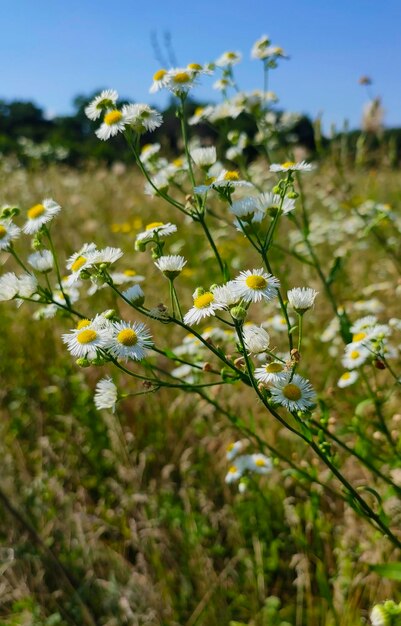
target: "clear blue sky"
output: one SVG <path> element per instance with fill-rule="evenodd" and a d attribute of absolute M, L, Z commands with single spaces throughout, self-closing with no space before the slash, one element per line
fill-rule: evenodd
<path fill-rule="evenodd" d="M 151 31 L 157 32 L 162 41 L 164 31 L 170 31 L 179 64 L 214 60 L 223 51 L 232 49 L 242 51 L 245 58 L 237 73 L 242 89 L 260 88 L 261 69 L 259 63 L 250 60 L 249 53 L 253 41 L 265 32 L 292 57 L 290 61 L 283 61 L 272 77 L 271 88 L 280 96 L 280 105 L 287 109 L 315 115 L 322 110 L 326 129 L 332 121 L 340 124 L 347 117 L 353 127 L 359 124 L 362 105 L 367 98 L 363 88 L 358 85 L 358 78 L 365 73 L 374 79 L 373 91 L 383 97 L 387 126 L 401 126 L 401 0 L 275 0 L 156 0 L 146 2 L 139 0 L 16 0 L 1 3 L 2 33 L 0 39 L 1 69 L 0 98 L 32 100 L 53 114 L 70 112 L 73 97 L 78 94 L 87 94 L 100 87 L 114 87 L 126 98 L 162 105 L 166 102 L 162 94 L 150 96 L 148 92 L 153 72 L 159 67 L 151 43 Z M 211 88 L 200 87 L 197 92 L 199 98 L 211 98 Z"/>

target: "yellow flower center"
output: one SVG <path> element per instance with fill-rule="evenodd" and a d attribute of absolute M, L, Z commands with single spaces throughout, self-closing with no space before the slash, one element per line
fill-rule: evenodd
<path fill-rule="evenodd" d="M 138 339 L 137 335 L 135 331 L 129 328 L 127 328 L 120 331 L 117 336 L 117 341 L 125 346 L 129 346 L 127 347 L 133 346 L 137 343 Z"/>
<path fill-rule="evenodd" d="M 195 116 L 201 116 L 204 111 L 204 107 L 197 107 L 194 112 Z"/>
<path fill-rule="evenodd" d="M 173 165 L 177 167 L 182 167 L 183 165 L 183 160 L 180 158 L 176 158 L 178 159 L 173 160 Z"/>
<path fill-rule="evenodd" d="M 279 363 L 269 363 L 265 368 L 266 372 L 271 373 L 278 373 L 283 371 L 284 369 L 283 365 Z"/>
<path fill-rule="evenodd" d="M 236 171 L 227 171 L 224 175 L 224 179 L 230 181 L 238 181 L 239 179 L 239 173 Z"/>
<path fill-rule="evenodd" d="M 228 472 L 232 474 L 236 473 L 238 471 L 236 465 L 235 467 L 234 465 L 229 468 Z"/>
<path fill-rule="evenodd" d="M 290 169 L 296 165 L 295 162 L 288 161 L 281 164 L 281 167 L 288 169 Z"/>
<path fill-rule="evenodd" d="M 45 208 L 42 204 L 38 204 L 33 206 L 28 210 L 27 214 L 29 219 L 34 219 L 38 217 L 44 213 L 45 212 Z"/>
<path fill-rule="evenodd" d="M 0 225 L 0 239 L 3 239 L 7 233 L 7 229 L 2 225 Z"/>
<path fill-rule="evenodd" d="M 77 341 L 81 344 L 87 344 L 93 342 L 97 337 L 97 333 L 95 330 L 91 329 L 86 329 L 77 334 Z"/>
<path fill-rule="evenodd" d="M 232 450 L 233 450 L 234 446 L 234 443 L 230 443 L 227 447 L 226 449 L 228 453 L 229 452 Z"/>
<path fill-rule="evenodd" d="M 91 321 L 87 319 L 83 319 L 79 321 L 77 325 L 77 329 L 80 330 L 90 325 Z"/>
<path fill-rule="evenodd" d="M 300 388 L 296 385 L 292 383 L 290 383 L 285 386 L 284 386 L 282 390 L 285 397 L 290 400 L 295 401 L 299 400 L 302 396 L 302 394 Z"/>
<path fill-rule="evenodd" d="M 266 461 L 263 459 L 258 459 L 255 461 L 255 465 L 259 467 L 263 467 L 266 466 Z"/>
<path fill-rule="evenodd" d="M 131 269 L 127 269 L 123 271 L 124 275 L 125 275 L 129 277 L 134 276 L 136 275 L 136 271 Z"/>
<path fill-rule="evenodd" d="M 110 126 L 111 126 L 120 122 L 123 116 L 121 112 L 121 111 L 116 110 L 112 110 L 107 113 L 104 118 L 104 123 Z"/>
<path fill-rule="evenodd" d="M 142 147 L 141 152 L 142 154 L 148 152 L 153 146 L 153 144 L 146 144 Z"/>
<path fill-rule="evenodd" d="M 200 64 L 196 63 L 191 63 L 186 67 L 191 70 L 198 71 L 202 70 L 202 66 Z"/>
<path fill-rule="evenodd" d="M 176 83 L 180 84 L 184 84 L 190 82 L 191 78 L 190 74 L 189 74 L 186 72 L 180 72 L 173 76 L 173 81 Z"/>
<path fill-rule="evenodd" d="M 158 81 L 162 80 L 167 73 L 168 72 L 164 69 L 160 69 L 154 74 L 153 79 L 154 81 Z"/>
<path fill-rule="evenodd" d="M 263 276 L 255 275 L 251 275 L 247 277 L 245 282 L 246 286 L 250 288 L 250 289 L 259 290 L 266 288 L 267 284 L 268 284 L 266 280 Z"/>
<path fill-rule="evenodd" d="M 207 292 L 199 296 L 194 299 L 194 307 L 200 309 L 204 308 L 210 305 L 214 300 L 214 296 L 211 292 Z"/>
<path fill-rule="evenodd" d="M 350 377 L 351 376 L 349 372 L 345 372 L 341 377 L 341 380 L 348 380 Z"/>
<path fill-rule="evenodd" d="M 155 228 L 163 226 L 163 223 L 161 222 L 153 222 L 146 225 L 145 230 L 147 231 L 152 229 Z"/>
<path fill-rule="evenodd" d="M 72 263 L 71 268 L 72 271 L 75 272 L 79 271 L 80 268 L 86 263 L 87 259 L 86 257 L 82 256 L 78 256 L 74 262 Z"/>
<path fill-rule="evenodd" d="M 237 55 L 233 52 L 227 52 L 227 55 L 226 55 L 228 59 L 232 60 L 237 58 Z"/>
<path fill-rule="evenodd" d="M 357 342 L 362 340 L 366 337 L 366 333 L 364 332 L 360 332 L 353 335 L 353 342 Z"/>
<path fill-rule="evenodd" d="M 360 352 L 356 350 L 352 351 L 350 355 L 351 359 L 356 359 L 360 356 Z"/>
<path fill-rule="evenodd" d="M 210 185 L 214 183 L 216 179 L 215 177 L 207 177 L 205 181 L 205 185 Z"/>

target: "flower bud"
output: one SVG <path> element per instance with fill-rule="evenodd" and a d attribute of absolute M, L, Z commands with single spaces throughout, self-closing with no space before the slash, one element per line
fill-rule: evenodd
<path fill-rule="evenodd" d="M 230 313 L 233 318 L 234 319 L 238 321 L 244 321 L 247 315 L 247 311 L 243 306 L 239 305 L 236 305 L 238 306 L 233 307 L 230 309 Z"/>
<path fill-rule="evenodd" d="M 90 361 L 86 358 L 82 357 L 83 358 L 79 358 L 76 360 L 76 364 L 80 367 L 85 368 L 90 366 L 91 365 Z"/>

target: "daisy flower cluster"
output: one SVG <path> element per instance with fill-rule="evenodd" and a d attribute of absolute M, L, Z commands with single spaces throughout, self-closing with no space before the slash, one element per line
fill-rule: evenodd
<path fill-rule="evenodd" d="M 246 445 L 241 439 L 232 443 L 227 447 L 226 458 L 231 464 L 225 478 L 225 482 L 228 484 L 239 482 L 239 491 L 244 492 L 247 487 L 247 482 L 246 475 L 251 473 L 263 475 L 269 474 L 273 468 L 273 464 L 272 459 L 261 453 L 245 454 L 240 454 Z"/>

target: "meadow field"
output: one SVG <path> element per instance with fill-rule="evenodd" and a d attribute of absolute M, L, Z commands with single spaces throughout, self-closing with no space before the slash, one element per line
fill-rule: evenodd
<path fill-rule="evenodd" d="M 237 135 L 228 156 L 193 141 L 194 131 L 185 118 L 185 97 L 177 92 L 183 132 L 179 153 L 162 160 L 163 146 L 139 146 L 140 133 L 151 112 L 140 118 L 126 117 L 122 130 L 133 149 L 132 165 L 88 163 L 77 169 L 60 164 L 26 167 L 11 159 L 3 160 L 0 171 L 3 211 L 0 221 L 0 355 L 1 392 L 0 425 L 1 482 L 0 487 L 0 625 L 207 626 L 349 626 L 400 624 L 401 472 L 400 410 L 401 288 L 401 179 L 388 145 L 379 142 L 374 156 L 363 152 L 363 135 L 357 152 L 341 138 L 326 151 L 312 155 L 297 147 L 268 145 L 273 122 L 266 123 L 265 99 L 246 104 L 260 123 L 259 153 L 246 160 Z M 121 121 L 120 110 L 108 101 L 102 111 L 109 128 Z"/>

